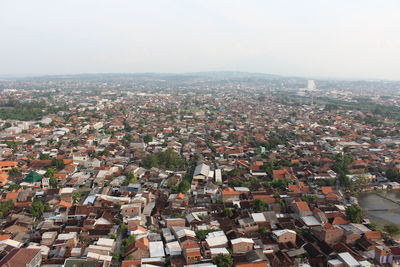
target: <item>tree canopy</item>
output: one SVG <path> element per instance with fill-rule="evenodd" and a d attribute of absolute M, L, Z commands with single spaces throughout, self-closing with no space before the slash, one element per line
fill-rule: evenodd
<path fill-rule="evenodd" d="M 356 205 L 351 205 L 346 208 L 346 216 L 351 222 L 356 223 L 361 223 L 364 215 L 364 211 L 363 210 L 360 206 Z"/>
<path fill-rule="evenodd" d="M 166 169 L 175 170 L 182 169 L 185 163 L 183 159 L 176 153 L 171 149 L 169 147 L 168 149 L 162 152 L 156 153 L 157 154 L 147 156 L 143 161 L 143 166 L 146 168 L 150 168 L 154 167 Z"/>

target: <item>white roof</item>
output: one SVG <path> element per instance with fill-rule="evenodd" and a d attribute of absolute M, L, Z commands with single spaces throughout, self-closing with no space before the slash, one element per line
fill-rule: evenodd
<path fill-rule="evenodd" d="M 105 246 L 112 247 L 114 245 L 115 241 L 114 239 L 106 238 L 99 238 L 98 242 L 97 240 L 97 245 L 100 246 Z"/>
<path fill-rule="evenodd" d="M 174 241 L 172 242 L 166 243 L 166 250 L 167 254 L 171 254 L 171 252 L 181 252 L 182 250 L 180 245 L 178 241 Z"/>
<path fill-rule="evenodd" d="M 234 187 L 235 191 L 244 192 L 248 192 L 251 190 L 249 188 L 245 187 Z"/>
<path fill-rule="evenodd" d="M 292 230 L 286 229 L 282 229 L 284 230 L 274 230 L 273 233 L 274 234 L 277 236 L 279 236 L 286 233 L 292 233 L 296 234 L 296 232 Z"/>
<path fill-rule="evenodd" d="M 41 250 L 41 254 L 44 255 L 48 255 L 50 251 L 50 248 L 46 246 L 43 245 L 31 244 L 26 248 L 39 249 Z"/>
<path fill-rule="evenodd" d="M 177 237 L 180 238 L 184 236 L 189 236 L 194 237 L 196 236 L 195 232 L 189 229 L 183 228 L 185 229 L 182 229 L 176 232 Z"/>
<path fill-rule="evenodd" d="M 75 188 L 65 187 L 67 188 L 63 188 L 60 190 L 60 194 L 69 194 L 74 192 L 75 190 Z"/>
<path fill-rule="evenodd" d="M 301 216 L 302 221 L 308 226 L 318 226 L 322 224 L 313 216 Z"/>
<path fill-rule="evenodd" d="M 251 215 L 254 221 L 257 222 L 265 222 L 266 220 L 266 219 L 263 213 L 252 213 Z"/>
<path fill-rule="evenodd" d="M 77 237 L 77 232 L 69 232 L 71 233 L 59 234 L 57 239 L 60 240 L 66 240 Z"/>
<path fill-rule="evenodd" d="M 210 169 L 211 168 L 207 165 L 203 163 L 203 164 L 196 166 L 193 176 L 201 175 L 205 175 L 203 176 L 208 177 Z"/>
<path fill-rule="evenodd" d="M 221 171 L 220 169 L 216 169 L 214 173 L 215 177 L 215 181 L 218 182 L 222 182 L 222 178 Z"/>
<path fill-rule="evenodd" d="M 221 254 L 229 254 L 229 251 L 225 248 L 210 248 L 210 251 L 212 255 Z"/>
<path fill-rule="evenodd" d="M 214 236 L 207 238 L 206 239 L 207 244 L 211 247 L 213 246 L 217 246 L 227 244 L 228 240 L 226 236 L 224 235 L 222 236 Z"/>
<path fill-rule="evenodd" d="M 3 241 L 1 241 L 1 244 L 5 244 L 12 247 L 19 248 L 24 244 L 22 243 L 11 239 L 7 239 Z"/>
<path fill-rule="evenodd" d="M 88 258 L 94 259 L 101 260 L 108 262 L 111 262 L 112 260 L 112 256 L 108 256 L 95 253 L 91 252 L 90 251 L 87 255 L 87 259 Z"/>
<path fill-rule="evenodd" d="M 150 256 L 151 258 L 156 257 L 164 257 L 165 255 L 163 242 L 161 241 L 156 241 L 152 242 L 149 242 L 149 246 Z"/>
<path fill-rule="evenodd" d="M 42 239 L 46 239 L 55 237 L 57 234 L 57 232 L 53 231 L 55 232 L 44 232 L 42 235 Z"/>
<path fill-rule="evenodd" d="M 360 266 L 359 262 L 349 253 L 347 252 L 343 252 L 345 253 L 339 253 L 338 255 L 341 260 L 344 261 L 347 266 Z"/>
<path fill-rule="evenodd" d="M 238 238 L 230 240 L 232 244 L 236 244 L 244 242 L 245 243 L 253 243 L 255 242 L 251 239 L 249 238 Z"/>
<path fill-rule="evenodd" d="M 102 217 L 100 218 L 95 221 L 95 225 L 102 224 L 111 224 L 111 222 L 106 219 Z"/>

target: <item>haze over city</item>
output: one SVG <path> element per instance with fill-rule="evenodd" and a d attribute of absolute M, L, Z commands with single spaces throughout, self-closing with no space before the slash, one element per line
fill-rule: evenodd
<path fill-rule="evenodd" d="M 400 266 L 400 73 L 398 65 L 400 58 L 400 2 L 363 0 L 258 0 L 167 0 L 163 1 L 105 0 L 0 0 L 0 267 L 377 267 Z"/>
<path fill-rule="evenodd" d="M 87 0 L 83 1 L 47 0 L 26 1 L 2 0 L 0 4 L 0 31 L 1 35 L 0 60 L 0 75 L 30 75 L 96 73 L 125 73 L 148 72 L 177 73 L 207 71 L 242 71 L 317 78 L 338 78 L 389 79 L 400 80 L 398 65 L 400 58 L 400 18 L 398 14 L 400 2 L 395 0 L 381 1 L 368 0 L 347 1 L 343 0 L 331 1 L 320 0 L 298 1 L 192 1 L 123 1 Z"/>

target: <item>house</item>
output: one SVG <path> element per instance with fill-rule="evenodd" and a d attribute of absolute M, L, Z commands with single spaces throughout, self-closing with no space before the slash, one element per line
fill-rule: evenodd
<path fill-rule="evenodd" d="M 273 234 L 273 238 L 279 243 L 289 243 L 296 244 L 296 236 L 297 236 L 295 231 L 287 229 L 283 229 L 285 230 L 276 230 L 272 231 Z"/>
<path fill-rule="evenodd" d="M 253 250 L 254 245 L 254 241 L 252 239 L 248 238 L 236 238 L 231 240 L 230 240 L 232 247 L 233 253 L 245 253 L 251 250 Z"/>
<path fill-rule="evenodd" d="M 57 235 L 57 232 L 53 231 L 55 232 L 44 232 L 42 235 L 42 239 L 40 244 L 43 245 L 48 246 L 52 246 L 52 245 L 56 239 Z"/>
<path fill-rule="evenodd" d="M 375 249 L 375 260 L 380 264 L 392 264 L 393 258 L 393 256 L 390 249 L 388 247 L 384 246 L 376 246 Z"/>
<path fill-rule="evenodd" d="M 78 241 L 78 237 L 77 232 L 69 232 L 71 233 L 67 233 L 59 234 L 59 235 L 53 245 L 53 246 L 58 247 L 72 248 L 77 246 Z"/>
<path fill-rule="evenodd" d="M 222 201 L 225 202 L 229 202 L 238 201 L 241 193 L 237 191 L 230 187 L 226 187 L 228 188 L 224 188 L 221 193 L 222 197 Z"/>
<path fill-rule="evenodd" d="M 164 257 L 165 256 L 164 245 L 162 241 L 152 241 L 154 242 L 149 242 L 149 246 L 150 256 L 152 258 Z"/>
<path fill-rule="evenodd" d="M 0 172 L 7 172 L 14 168 L 16 168 L 18 166 L 18 162 L 14 161 L 0 161 Z"/>
<path fill-rule="evenodd" d="M 5 267 L 40 267 L 41 265 L 42 258 L 40 249 L 22 248 L 14 248 L 3 258 L 0 261 L 0 266 Z"/>
<path fill-rule="evenodd" d="M 212 232 L 208 233 L 205 240 L 209 248 L 223 248 L 228 247 L 228 240 L 224 232 L 222 231 L 214 231 L 216 232 Z"/>
<path fill-rule="evenodd" d="M 343 238 L 344 234 L 344 230 L 342 228 L 333 226 L 332 224 L 326 224 L 323 226 L 312 227 L 311 230 L 312 234 L 316 236 L 319 240 L 324 241 L 328 244 L 336 244 L 340 242 Z"/>
<path fill-rule="evenodd" d="M 167 228 L 178 227 L 184 227 L 186 223 L 185 220 L 186 219 L 180 218 L 168 218 L 164 221 L 166 221 L 166 226 Z"/>
<path fill-rule="evenodd" d="M 134 203 L 130 204 L 126 204 L 121 206 L 121 214 L 125 217 L 130 217 L 137 216 L 141 215 L 141 204 L 139 203 Z"/>
<path fill-rule="evenodd" d="M 307 203 L 307 202 L 302 201 L 292 202 L 292 207 L 297 214 L 299 214 L 299 216 L 307 216 L 312 215 L 312 213 Z"/>
<path fill-rule="evenodd" d="M 206 180 L 209 176 L 210 171 L 210 167 L 207 165 L 203 163 L 203 164 L 196 166 L 196 167 L 193 174 L 193 179 L 196 180 Z"/>
<path fill-rule="evenodd" d="M 201 255 L 200 248 L 198 244 L 194 242 L 186 242 L 182 244 L 181 245 L 182 249 L 183 253 L 182 253 L 184 257 L 187 264 L 195 263 L 196 262 L 200 261 L 202 257 Z"/>
<path fill-rule="evenodd" d="M 344 267 L 358 267 L 362 265 L 348 252 L 338 253 L 338 259 L 344 263 Z"/>

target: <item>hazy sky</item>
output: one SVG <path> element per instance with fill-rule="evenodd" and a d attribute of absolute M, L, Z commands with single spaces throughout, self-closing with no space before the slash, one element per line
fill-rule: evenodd
<path fill-rule="evenodd" d="M 394 0 L 245 0 L 241 1 L 229 0 L 163 0 L 157 1 L 145 0 L 0 0 L 0 74 L 59 74 L 113 72 L 186 72 L 225 70 L 259 72 L 276 74 L 315 77 L 371 78 L 400 79 L 400 0 Z"/>

